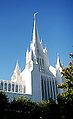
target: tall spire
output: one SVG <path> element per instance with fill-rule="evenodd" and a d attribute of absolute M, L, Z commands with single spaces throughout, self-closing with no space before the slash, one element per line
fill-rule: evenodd
<path fill-rule="evenodd" d="M 20 68 L 18 63 L 18 59 L 16 63 L 15 69 L 11 78 L 12 81 L 15 82 L 21 80 L 20 72 L 21 74 Z"/>
<path fill-rule="evenodd" d="M 34 16 L 34 22 L 33 33 L 33 37 L 32 40 L 34 44 L 35 42 L 37 46 L 39 42 L 40 43 L 39 39 L 38 28 L 37 30 L 36 18 L 37 13 L 35 13 Z"/>
<path fill-rule="evenodd" d="M 57 62 L 56 67 L 62 67 L 59 54 L 58 52 L 57 57 Z"/>
<path fill-rule="evenodd" d="M 16 66 L 14 72 L 14 73 L 18 73 L 19 74 L 21 72 L 20 69 L 18 62 L 18 61 L 17 59 Z"/>

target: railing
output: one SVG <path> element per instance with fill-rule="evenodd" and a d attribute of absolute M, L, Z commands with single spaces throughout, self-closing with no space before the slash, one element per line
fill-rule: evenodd
<path fill-rule="evenodd" d="M 11 81 L 7 80 L 0 80 L 0 90 L 5 92 L 18 93 L 25 93 L 25 85 L 21 84 L 15 82 L 15 83 Z"/>

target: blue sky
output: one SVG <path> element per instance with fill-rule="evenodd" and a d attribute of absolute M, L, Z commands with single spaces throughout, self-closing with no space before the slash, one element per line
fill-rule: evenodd
<path fill-rule="evenodd" d="M 37 24 L 40 36 L 40 39 L 42 39 L 44 47 L 46 43 L 46 45 L 48 49 L 48 53 L 50 64 L 54 66 L 56 65 L 56 61 L 57 53 L 61 54 L 60 55 L 61 61 L 64 65 L 65 67 L 67 66 L 70 59 L 69 58 L 68 54 L 69 52 L 73 52 L 73 47 L 72 49 L 73 43 L 73 0 L 0 0 L 0 79 L 10 79 L 11 76 L 13 72 L 17 58 L 19 61 L 19 65 L 20 63 L 21 70 L 23 70 L 25 65 L 25 54 L 26 50 L 30 43 L 32 38 L 33 20 L 33 14 L 36 12 L 38 12 L 37 19 Z"/>

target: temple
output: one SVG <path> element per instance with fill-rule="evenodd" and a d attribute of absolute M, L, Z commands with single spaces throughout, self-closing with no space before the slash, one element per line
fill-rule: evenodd
<path fill-rule="evenodd" d="M 36 18 L 36 14 L 34 14 L 34 22 L 33 29 L 32 38 L 29 49 L 27 49 L 26 53 L 26 57 L 25 66 L 22 72 L 20 69 L 20 67 L 18 62 L 17 60 L 16 65 L 10 80 L 0 80 L 0 90 L 5 92 L 9 99 L 12 100 L 16 97 L 19 96 L 25 96 L 32 100 L 32 101 L 39 102 L 43 100 L 49 100 L 51 97 L 54 100 L 58 99 L 57 98 L 56 93 L 57 95 L 57 90 L 59 94 L 62 94 L 62 90 L 61 89 L 57 89 L 57 84 L 61 84 L 63 81 L 63 77 L 61 73 L 62 69 L 62 65 L 61 64 L 59 55 L 57 56 L 57 60 L 56 67 L 54 67 L 50 64 L 48 55 L 48 51 L 47 48 L 43 48 L 43 45 L 40 39 L 38 31 Z"/>

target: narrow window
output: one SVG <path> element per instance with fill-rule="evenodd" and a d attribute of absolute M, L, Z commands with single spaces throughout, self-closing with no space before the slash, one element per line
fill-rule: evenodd
<path fill-rule="evenodd" d="M 40 60 L 40 66 L 42 64 L 41 61 L 41 57 Z"/>
<path fill-rule="evenodd" d="M 7 83 L 5 83 L 4 86 L 4 90 L 7 91 Z"/>
<path fill-rule="evenodd" d="M 1 80 L 0 85 L 0 90 L 3 90 L 3 82 Z"/>
<path fill-rule="evenodd" d="M 44 60 L 42 58 L 42 64 L 44 68 Z"/>
<path fill-rule="evenodd" d="M 11 84 L 9 82 L 8 87 L 8 91 L 11 91 Z"/>
<path fill-rule="evenodd" d="M 12 84 L 12 92 L 14 92 L 14 84 Z"/>
<path fill-rule="evenodd" d="M 49 91 L 50 93 L 49 88 L 49 82 L 47 78 L 47 88 L 48 92 L 47 90 L 48 94 L 48 100 L 50 97 Z"/>
<path fill-rule="evenodd" d="M 16 83 L 15 92 L 18 92 L 18 85 Z"/>
<path fill-rule="evenodd" d="M 19 91 L 21 94 L 22 90 L 22 85 L 19 85 Z"/>
<path fill-rule="evenodd" d="M 56 98 L 55 95 L 55 85 L 53 80 L 53 88 L 54 100 Z"/>
<path fill-rule="evenodd" d="M 37 53 L 39 54 L 39 49 L 37 49 Z"/>
<path fill-rule="evenodd" d="M 41 84 L 42 96 L 42 101 L 44 98 L 44 88 L 43 83 L 43 79 L 41 77 Z"/>
<path fill-rule="evenodd" d="M 44 80 L 44 84 L 45 92 L 45 100 L 47 100 L 47 93 L 46 84 L 46 80 Z"/>
<path fill-rule="evenodd" d="M 50 85 L 51 93 L 50 91 L 51 95 L 51 99 L 53 97 L 52 94 L 52 82 L 50 80 Z"/>
<path fill-rule="evenodd" d="M 25 92 L 25 85 L 24 87 L 24 94 Z"/>

